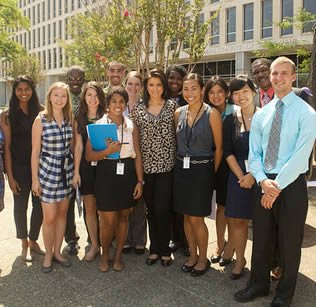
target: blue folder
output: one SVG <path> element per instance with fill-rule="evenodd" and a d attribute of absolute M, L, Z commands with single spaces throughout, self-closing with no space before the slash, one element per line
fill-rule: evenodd
<path fill-rule="evenodd" d="M 110 138 L 114 141 L 118 141 L 117 131 L 117 127 L 116 124 L 91 124 L 87 126 L 87 130 L 90 141 L 93 148 L 93 150 L 98 151 L 106 149 L 106 146 L 105 139 Z M 115 159 L 120 159 L 119 152 L 116 152 L 107 156 L 108 158 Z"/>

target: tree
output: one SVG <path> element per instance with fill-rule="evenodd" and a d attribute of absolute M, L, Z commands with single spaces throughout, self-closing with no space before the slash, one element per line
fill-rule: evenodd
<path fill-rule="evenodd" d="M 21 11 L 18 9 L 16 0 L 0 0 L 0 57 L 3 61 L 7 60 L 9 61 L 16 57 L 19 54 L 25 54 L 25 49 L 18 43 L 13 41 L 10 37 L 14 35 L 17 28 L 27 29 L 29 25 L 28 19 L 22 15 Z"/>
<path fill-rule="evenodd" d="M 283 21 L 277 24 L 284 29 L 295 26 L 300 29 L 305 29 L 305 31 L 313 31 L 313 40 L 312 51 L 302 42 L 298 40 L 294 40 L 291 42 L 285 42 L 275 43 L 270 41 L 266 42 L 261 42 L 260 44 L 265 50 L 256 52 L 256 55 L 269 57 L 274 56 L 291 51 L 296 51 L 298 56 L 301 60 L 301 64 L 299 66 L 299 70 L 302 72 L 309 72 L 309 74 L 307 86 L 310 88 L 313 95 L 312 101 L 312 105 L 316 108 L 316 57 L 315 52 L 316 44 L 316 33 L 315 29 L 316 19 L 316 14 L 312 14 L 305 9 L 301 8 L 294 17 L 287 17 L 282 20 Z"/>
<path fill-rule="evenodd" d="M 36 85 L 37 84 L 44 79 L 44 76 L 41 71 L 41 64 L 39 59 L 35 56 L 34 56 L 26 54 L 25 55 L 21 55 L 17 57 L 15 57 L 11 60 L 9 68 L 6 68 L 7 74 L 8 77 L 14 79 L 21 75 L 26 75 L 30 77 L 33 81 Z"/>

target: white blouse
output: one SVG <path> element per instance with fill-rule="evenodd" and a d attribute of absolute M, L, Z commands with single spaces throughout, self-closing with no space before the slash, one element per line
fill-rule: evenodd
<path fill-rule="evenodd" d="M 121 159 L 128 158 L 135 158 L 136 154 L 134 149 L 133 138 L 133 127 L 134 129 L 133 123 L 130 119 L 124 116 L 123 131 L 123 141 L 122 138 L 122 126 L 117 126 L 117 130 L 118 140 L 121 143 L 128 143 L 121 146 L 120 157 Z M 106 113 L 102 118 L 97 121 L 96 120 L 96 124 L 109 124 L 113 123 L 110 118 L 109 119 Z"/>

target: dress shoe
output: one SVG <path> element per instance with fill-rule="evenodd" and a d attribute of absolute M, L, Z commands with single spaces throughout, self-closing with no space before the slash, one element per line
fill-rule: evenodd
<path fill-rule="evenodd" d="M 276 281 L 280 280 L 282 276 L 283 270 L 281 267 L 276 267 L 271 273 L 271 279 L 272 281 Z"/>
<path fill-rule="evenodd" d="M 53 270 L 53 266 L 51 265 L 47 267 L 43 266 L 42 267 L 42 272 L 45 273 L 49 273 Z"/>
<path fill-rule="evenodd" d="M 252 301 L 258 297 L 265 296 L 269 295 L 269 291 L 259 290 L 257 290 L 250 286 L 248 286 L 248 287 L 235 293 L 234 297 L 236 301 L 241 302 L 248 302 Z"/>
<path fill-rule="evenodd" d="M 173 260 L 170 258 L 168 259 L 161 259 L 161 265 L 165 267 L 166 267 L 171 265 Z"/>
<path fill-rule="evenodd" d="M 89 262 L 93 261 L 96 257 L 97 255 L 100 251 L 99 249 L 91 248 L 87 254 L 85 255 L 85 259 L 88 263 Z"/>
<path fill-rule="evenodd" d="M 284 300 L 279 297 L 274 297 L 273 301 L 271 302 L 270 307 L 277 307 L 279 306 L 286 307 L 290 306 L 291 302 L 291 299 L 288 299 Z"/>
<path fill-rule="evenodd" d="M 68 268 L 72 266 L 72 264 L 69 260 L 63 261 L 59 261 L 61 260 L 55 259 L 58 261 L 55 261 L 63 267 Z"/>
<path fill-rule="evenodd" d="M 134 250 L 135 254 L 139 255 L 143 255 L 145 252 L 145 248 L 135 248 Z"/>
<path fill-rule="evenodd" d="M 176 242 L 172 241 L 170 241 L 169 246 L 169 248 L 171 252 L 175 252 L 178 248 L 178 246 Z"/>
<path fill-rule="evenodd" d="M 242 270 L 240 274 L 239 272 L 238 274 L 232 272 L 229 277 L 230 277 L 230 279 L 234 280 L 238 280 L 241 276 L 242 278 L 242 276 L 244 272 L 244 270 Z"/>
<path fill-rule="evenodd" d="M 211 258 L 211 263 L 214 263 L 212 264 L 217 263 L 220 261 L 221 257 L 220 255 L 216 256 L 217 255 L 212 255 Z"/>
<path fill-rule="evenodd" d="M 209 268 L 210 268 L 211 263 L 208 259 L 207 262 L 207 263 L 204 269 L 202 270 L 198 270 L 194 268 L 193 268 L 191 272 L 191 276 L 195 277 L 199 277 L 206 273 Z"/>
<path fill-rule="evenodd" d="M 190 248 L 189 247 L 185 247 L 184 250 L 184 254 L 186 257 L 190 257 Z"/>
<path fill-rule="evenodd" d="M 159 259 L 159 257 L 155 258 L 149 258 L 149 256 L 146 260 L 146 264 L 148 265 L 152 265 L 156 263 Z"/>
<path fill-rule="evenodd" d="M 225 259 L 221 257 L 219 261 L 219 265 L 221 266 L 225 266 L 231 263 L 233 259 L 232 258 L 228 259 Z"/>
<path fill-rule="evenodd" d="M 195 262 L 195 264 L 191 266 L 183 264 L 181 268 L 182 271 L 186 273 L 190 273 L 193 269 L 196 264 Z"/>
<path fill-rule="evenodd" d="M 132 251 L 132 247 L 130 246 L 125 247 L 123 248 L 123 252 L 124 254 L 128 254 Z"/>
<path fill-rule="evenodd" d="M 78 252 L 78 246 L 76 241 L 70 241 L 68 244 L 68 251 L 69 255 L 76 255 Z"/>

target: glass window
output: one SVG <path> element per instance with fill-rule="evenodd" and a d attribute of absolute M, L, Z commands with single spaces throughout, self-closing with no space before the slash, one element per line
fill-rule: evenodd
<path fill-rule="evenodd" d="M 57 68 L 57 51 L 55 47 L 53 50 L 53 68 Z"/>
<path fill-rule="evenodd" d="M 40 47 L 41 37 L 40 28 L 38 28 L 37 31 L 37 47 Z"/>
<path fill-rule="evenodd" d="M 28 8 L 28 15 L 27 16 L 30 21 L 31 18 L 31 8 Z"/>
<path fill-rule="evenodd" d="M 49 49 L 48 52 L 48 69 L 51 69 L 51 49 Z"/>
<path fill-rule="evenodd" d="M 215 45 L 220 43 L 220 30 L 219 17 L 219 13 L 216 18 L 212 20 L 211 25 L 211 45 Z M 211 12 L 211 17 L 217 13 L 215 12 Z"/>
<path fill-rule="evenodd" d="M 62 48 L 59 48 L 59 68 L 63 67 L 63 57 Z"/>
<path fill-rule="evenodd" d="M 252 40 L 253 38 L 254 26 L 253 3 L 249 3 L 251 4 L 244 5 L 244 40 Z"/>
<path fill-rule="evenodd" d="M 78 0 L 78 8 L 81 8 L 81 0 Z"/>
<path fill-rule="evenodd" d="M 45 49 L 42 53 L 43 68 L 45 71 L 46 69 L 46 53 Z"/>
<path fill-rule="evenodd" d="M 26 48 L 27 48 L 27 33 L 25 32 L 23 36 L 24 36 L 24 42 L 23 47 Z"/>
<path fill-rule="evenodd" d="M 41 22 L 40 15 L 40 4 L 38 4 L 37 7 L 37 21 L 38 19 L 37 23 L 40 23 Z"/>
<path fill-rule="evenodd" d="M 46 42 L 46 35 L 45 30 L 46 30 L 44 25 L 42 28 L 42 45 L 45 46 Z"/>
<path fill-rule="evenodd" d="M 304 0 L 303 2 L 303 6 L 306 10 L 312 14 L 316 14 L 316 8 L 315 1 L 313 0 Z M 314 23 L 312 21 L 311 23 L 304 27 L 303 32 L 311 32 L 313 28 Z"/>
<path fill-rule="evenodd" d="M 62 14 L 62 0 L 59 0 L 59 16 L 63 15 Z"/>
<path fill-rule="evenodd" d="M 204 69 L 203 64 L 204 63 L 197 63 L 194 68 L 194 71 L 192 72 L 199 74 L 199 75 L 203 76 Z"/>
<path fill-rule="evenodd" d="M 56 43 L 57 29 L 57 25 L 55 21 L 53 24 L 53 43 Z"/>
<path fill-rule="evenodd" d="M 57 7 L 55 6 L 57 6 L 56 1 L 57 0 L 53 0 L 53 17 L 56 17 L 56 11 Z"/>
<path fill-rule="evenodd" d="M 59 20 L 59 34 L 58 38 L 61 39 L 62 39 L 62 29 L 63 31 L 62 26 L 62 20 Z"/>
<path fill-rule="evenodd" d="M 218 75 L 223 76 L 229 76 L 231 73 L 231 61 L 221 61 L 219 62 L 218 63 Z"/>
<path fill-rule="evenodd" d="M 32 49 L 31 48 L 31 31 L 29 31 L 28 34 L 28 50 Z"/>
<path fill-rule="evenodd" d="M 34 9 L 36 9 L 34 5 L 32 8 L 32 25 L 35 25 L 36 17 L 36 10 Z"/>
<path fill-rule="evenodd" d="M 65 23 L 64 37 L 65 40 L 69 39 L 68 38 L 67 30 L 68 28 L 68 18 L 65 18 L 64 25 Z"/>
<path fill-rule="evenodd" d="M 65 0 L 64 3 L 64 12 L 67 13 L 68 13 L 68 0 Z"/>
<path fill-rule="evenodd" d="M 262 38 L 271 37 L 272 37 L 272 30 L 273 10 L 273 5 L 272 0 L 265 0 L 263 1 L 262 2 Z"/>
<path fill-rule="evenodd" d="M 216 63 L 217 64 L 216 62 L 209 62 L 205 64 L 204 69 L 205 69 L 204 74 L 206 76 L 212 76 L 217 74 L 217 70 L 216 65 L 217 67 Z"/>
<path fill-rule="evenodd" d="M 45 6 L 45 2 L 43 0 L 42 5 L 42 21 L 45 21 L 46 12 L 45 8 L 46 10 Z"/>
<path fill-rule="evenodd" d="M 47 0 L 47 18 L 50 19 L 50 14 L 51 4 L 50 0 Z"/>
<path fill-rule="evenodd" d="M 51 44 L 51 24 L 48 24 L 47 27 L 47 32 L 48 34 L 47 33 L 48 41 L 48 45 Z"/>
<path fill-rule="evenodd" d="M 32 35 L 33 37 L 33 49 L 37 48 L 36 47 L 36 32 L 34 28 Z"/>
<path fill-rule="evenodd" d="M 293 0 L 282 0 L 282 20 L 286 17 L 293 17 Z M 281 35 L 288 35 L 293 34 L 293 27 L 288 27 L 290 28 L 281 28 Z"/>
<path fill-rule="evenodd" d="M 236 41 L 236 7 L 231 7 L 233 8 L 229 8 L 226 10 L 227 20 L 227 43 L 234 42 Z"/>
<path fill-rule="evenodd" d="M 211 3 L 215 3 L 220 1 L 219 0 L 210 0 Z"/>
<path fill-rule="evenodd" d="M 71 3 L 71 9 L 72 11 L 75 10 L 75 0 L 72 0 Z"/>

